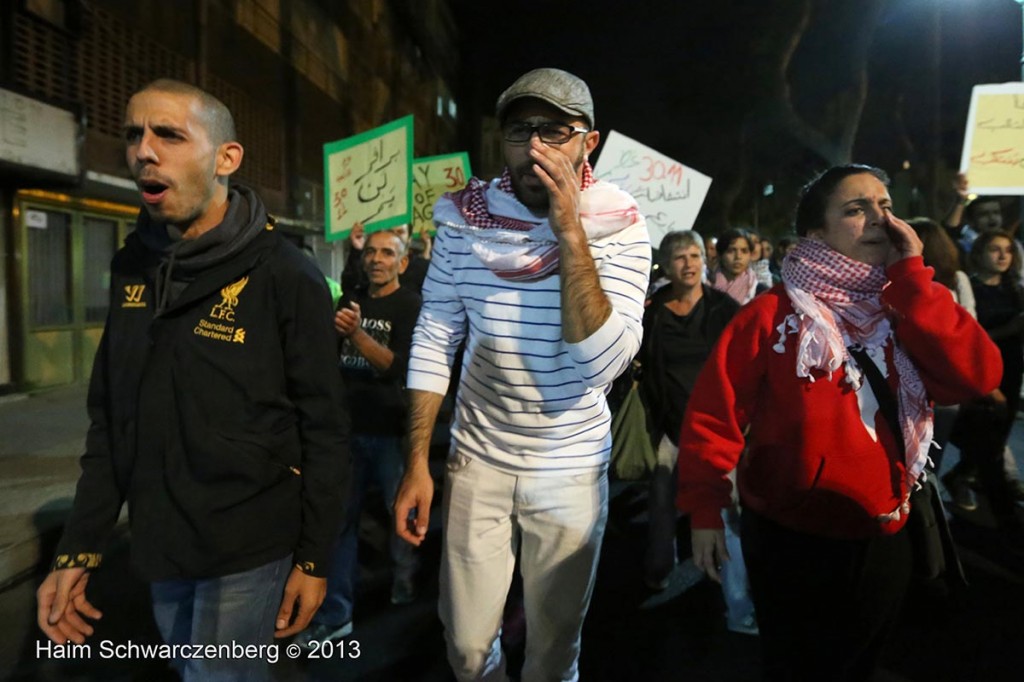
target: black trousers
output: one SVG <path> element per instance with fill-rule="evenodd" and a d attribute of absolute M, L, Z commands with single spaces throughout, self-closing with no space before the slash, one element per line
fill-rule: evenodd
<path fill-rule="evenodd" d="M 996 410 L 989 401 L 981 400 L 967 403 L 962 406 L 956 427 L 960 438 L 961 461 L 954 470 L 957 475 L 976 473 L 985 489 L 994 517 L 1001 527 L 1016 527 L 1015 509 L 1016 505 L 1004 467 L 1003 455 L 1020 403 L 1020 381 L 1006 386 L 1007 405 Z"/>
<path fill-rule="evenodd" d="M 746 508 L 741 517 L 741 539 L 760 631 L 764 680 L 775 681 L 869 680 L 897 617 L 910 580 L 912 567 L 911 549 L 905 529 L 894 535 L 861 540 L 843 540 L 805 534 L 786 528 Z"/>

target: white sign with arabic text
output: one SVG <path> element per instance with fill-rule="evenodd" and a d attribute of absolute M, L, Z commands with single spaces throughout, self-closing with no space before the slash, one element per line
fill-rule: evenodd
<path fill-rule="evenodd" d="M 600 179 L 611 182 L 634 196 L 647 220 L 652 246 L 657 247 L 667 232 L 692 229 L 711 184 L 711 178 L 614 130 L 607 138 L 595 168 L 595 175 Z"/>

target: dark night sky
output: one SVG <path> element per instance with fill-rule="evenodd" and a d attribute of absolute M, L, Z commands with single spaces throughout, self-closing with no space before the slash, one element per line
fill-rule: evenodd
<path fill-rule="evenodd" d="M 750 173 L 741 188 L 741 197 L 751 197 L 768 181 L 778 187 L 774 219 L 770 205 L 760 207 L 773 223 L 768 230 L 782 231 L 798 185 L 828 165 L 771 124 L 762 113 L 766 62 L 758 57 L 786 29 L 785 10 L 794 0 L 592 0 L 586 3 L 525 0 L 499 3 L 453 0 L 463 34 L 465 63 L 463 96 L 476 102 L 469 113 L 491 114 L 496 96 L 520 74 L 537 66 L 556 66 L 576 73 L 589 83 L 594 96 L 598 128 L 606 135 L 613 128 L 715 178 L 697 228 L 720 231 L 722 194 L 738 175 L 741 155 L 750 160 Z M 869 94 L 854 150 L 854 160 L 896 171 L 905 159 L 919 167 L 932 156 L 933 83 L 938 82 L 940 100 L 941 158 L 947 170 L 957 166 L 972 84 L 1020 80 L 1021 8 L 1014 0 L 889 0 L 875 29 L 869 66 Z M 850 84 L 849 45 L 857 25 L 864 21 L 859 0 L 817 0 L 810 27 L 794 57 L 790 78 L 798 111 L 813 125 L 826 122 L 837 95 Z M 941 64 L 937 81 L 929 59 L 930 25 L 938 8 L 941 28 Z M 749 223 L 752 201 L 740 198 L 729 216 L 735 224 Z"/>

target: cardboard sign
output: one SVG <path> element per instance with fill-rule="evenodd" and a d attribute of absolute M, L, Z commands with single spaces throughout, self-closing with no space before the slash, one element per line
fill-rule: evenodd
<path fill-rule="evenodd" d="M 973 87 L 960 169 L 968 175 L 971 192 L 983 195 L 1024 195 L 1024 83 L 1006 83 L 995 85 L 978 85 Z"/>
<path fill-rule="evenodd" d="M 647 220 L 652 246 L 658 246 L 665 234 L 671 231 L 691 229 L 695 221 L 712 182 L 711 178 L 613 130 L 609 134 L 594 170 L 597 177 L 615 184 L 633 196 Z"/>
<path fill-rule="evenodd" d="M 325 237 L 328 242 L 344 238 L 351 230 L 355 222 L 362 222 L 368 234 L 410 222 L 412 211 L 412 184 L 410 180 L 413 143 L 413 116 L 409 115 L 385 125 L 346 139 L 324 144 L 325 194 Z"/>
<path fill-rule="evenodd" d="M 412 168 L 413 182 L 413 207 L 412 234 L 419 234 L 423 228 L 433 232 L 434 228 L 432 219 L 434 204 L 444 193 L 457 191 L 465 187 L 471 175 L 468 153 L 461 152 L 418 159 L 414 159 Z"/>

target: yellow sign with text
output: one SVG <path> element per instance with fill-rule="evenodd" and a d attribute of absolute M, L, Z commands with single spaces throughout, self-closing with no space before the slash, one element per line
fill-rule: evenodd
<path fill-rule="evenodd" d="M 1024 195 L 1024 83 L 1007 83 L 996 85 L 978 85 L 973 88 L 961 164 L 961 169 L 969 178 L 971 192 L 982 195 Z"/>
<path fill-rule="evenodd" d="M 412 234 L 420 234 L 424 228 L 431 232 L 435 231 L 433 224 L 433 208 L 436 202 L 444 193 L 457 191 L 465 187 L 471 175 L 470 164 L 467 152 L 462 152 L 413 160 L 413 222 Z"/>

